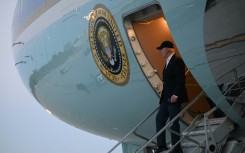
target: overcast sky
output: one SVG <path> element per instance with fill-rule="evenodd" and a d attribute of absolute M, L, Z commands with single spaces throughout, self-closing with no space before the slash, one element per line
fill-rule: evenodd
<path fill-rule="evenodd" d="M 13 57 L 11 41 L 11 27 L 13 14 L 17 1 L 18 0 L 1 0 L 0 11 L 0 71 L 0 137 L 0 153 L 106 153 L 116 142 L 111 140 L 93 135 L 77 129 L 50 115 L 45 110 L 32 96 L 25 88 L 18 74 L 16 67 L 14 66 L 15 62 Z M 120 146 L 114 153 L 122 153 Z"/>

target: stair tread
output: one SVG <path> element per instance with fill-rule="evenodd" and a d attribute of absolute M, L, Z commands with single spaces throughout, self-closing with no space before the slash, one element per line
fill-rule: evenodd
<path fill-rule="evenodd" d="M 212 126 L 213 125 L 218 125 L 224 122 L 226 117 L 222 117 L 224 118 L 220 118 L 208 119 L 208 123 Z M 205 125 L 204 121 L 200 122 L 201 121 L 197 121 L 197 127 L 200 127 Z"/>
<path fill-rule="evenodd" d="M 198 144 L 191 142 L 184 142 L 186 143 L 181 143 L 182 148 L 186 148 L 199 146 L 198 145 Z"/>
<path fill-rule="evenodd" d="M 195 131 L 187 132 L 183 132 L 182 135 L 186 135 L 190 136 L 197 135 L 204 135 L 206 131 L 205 130 L 201 130 L 199 131 Z"/>

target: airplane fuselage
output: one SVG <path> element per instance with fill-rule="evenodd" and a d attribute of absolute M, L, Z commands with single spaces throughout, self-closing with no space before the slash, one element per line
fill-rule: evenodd
<path fill-rule="evenodd" d="M 134 127 L 140 120 L 157 108 L 162 87 L 161 76 L 161 71 L 164 65 L 164 59 L 156 48 L 164 38 L 173 40 L 190 73 L 190 81 L 188 87 L 191 100 L 202 90 L 213 100 L 218 100 L 214 102 L 236 123 L 244 130 L 245 126 L 244 119 L 231 107 L 217 85 L 217 79 L 224 71 L 224 63 L 233 61 L 225 65 L 229 68 L 244 61 L 244 27 L 244 21 L 233 20 L 229 17 L 226 23 L 237 22 L 234 30 L 230 30 L 228 34 L 220 35 L 223 30 L 217 30 L 210 23 L 220 17 L 210 15 L 214 10 L 220 9 L 218 4 L 228 7 L 229 0 L 219 2 L 191 0 L 182 1 L 176 0 L 155 0 L 151 1 L 147 0 L 138 1 L 134 0 L 109 0 L 105 1 L 97 0 L 70 1 L 56 0 L 48 2 L 43 0 L 37 2 L 19 1 L 15 13 L 13 25 L 13 50 L 16 63 L 15 64 L 26 87 L 42 106 L 53 115 L 71 125 L 83 130 L 105 137 L 118 140 Z M 155 121 L 154 116 L 137 132 L 149 138 L 155 131 Z M 201 102 L 193 111 L 200 112 L 205 112 L 210 109 L 206 102 Z M 230 61 L 224 61 L 216 56 L 217 50 L 224 50 L 228 52 L 223 54 L 229 55 Z M 229 49 L 223 48 L 232 46 L 238 48 L 230 55 Z M 237 0 L 231 6 L 235 8 L 239 6 L 239 2 L 244 4 L 241 0 Z M 216 43 L 221 43 L 227 39 L 231 42 L 217 47 Z M 238 42 L 230 38 L 236 38 L 242 35 Z M 132 136 L 131 140 L 140 139 Z M 232 18 L 238 13 L 231 14 Z M 223 31 L 230 28 L 225 26 Z M 215 70 L 211 68 L 215 64 Z M 240 8 L 238 11 L 245 12 Z M 180 126 L 186 127 L 185 123 Z M 210 32 L 211 27 L 214 33 Z M 214 3 L 218 5 L 210 5 Z"/>

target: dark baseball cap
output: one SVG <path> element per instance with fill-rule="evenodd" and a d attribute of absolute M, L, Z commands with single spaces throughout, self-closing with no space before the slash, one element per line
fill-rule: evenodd
<path fill-rule="evenodd" d="M 163 41 L 160 46 L 156 48 L 156 49 L 160 50 L 164 48 L 174 48 L 174 44 L 170 41 Z"/>

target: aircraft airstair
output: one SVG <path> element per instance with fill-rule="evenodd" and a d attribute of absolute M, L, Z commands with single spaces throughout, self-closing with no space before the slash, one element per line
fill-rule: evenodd
<path fill-rule="evenodd" d="M 156 137 L 166 130 L 175 134 L 179 135 L 181 139 L 178 143 L 172 146 L 170 145 L 168 146 L 169 150 L 162 153 L 171 153 L 171 152 L 177 144 L 181 143 L 182 148 L 184 153 L 245 153 L 245 141 L 244 132 L 245 130 L 244 123 L 239 122 L 239 120 L 234 120 L 234 116 L 238 115 L 244 122 L 245 116 L 245 78 L 242 74 L 239 78 L 237 74 L 236 77 L 235 82 L 225 84 L 225 90 L 223 94 L 230 106 L 230 111 L 236 112 L 233 117 L 231 112 L 224 112 L 224 117 L 215 118 L 211 116 L 220 108 L 216 106 L 206 113 L 197 115 L 192 121 L 190 125 L 181 133 L 174 132 L 170 128 L 172 124 L 177 118 L 181 118 L 186 111 L 201 97 L 205 95 L 205 92 L 203 91 L 197 96 L 186 106 L 182 110 L 178 115 L 166 124 L 161 130 L 146 141 L 146 143 L 133 153 L 155 153 L 154 149 Z M 112 153 L 114 149 L 122 143 L 127 139 L 129 135 L 136 133 L 136 130 L 158 110 L 158 108 L 150 114 L 139 123 L 112 148 L 108 153 Z M 228 72 L 234 72 L 232 70 Z M 239 136 L 242 132 L 243 134 Z"/>

